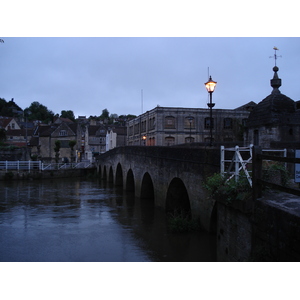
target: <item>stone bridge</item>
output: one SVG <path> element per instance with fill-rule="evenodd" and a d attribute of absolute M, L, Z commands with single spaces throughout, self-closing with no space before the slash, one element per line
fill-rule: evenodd
<path fill-rule="evenodd" d="M 103 180 L 106 180 L 116 186 L 121 186 L 125 190 L 134 192 L 136 197 L 140 198 L 143 201 L 152 201 L 155 206 L 171 212 L 183 211 L 190 214 L 193 219 L 198 219 L 204 229 L 210 231 L 214 229 L 216 220 L 215 204 L 213 200 L 209 199 L 207 192 L 203 186 L 206 177 L 220 170 L 220 150 L 209 148 L 163 147 L 154 146 L 150 147 L 140 146 L 127 146 L 116 148 L 96 157 L 96 163 L 98 172 Z"/>

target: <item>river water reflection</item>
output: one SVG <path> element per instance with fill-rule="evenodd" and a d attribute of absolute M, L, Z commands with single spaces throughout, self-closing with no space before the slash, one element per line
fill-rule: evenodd
<path fill-rule="evenodd" d="M 28 262 L 120 262 L 167 261 L 177 262 L 182 261 L 216 261 L 215 237 L 204 232 L 196 232 L 185 234 L 176 234 L 169 231 L 165 213 L 158 209 L 126 192 L 105 186 L 100 182 L 75 178 L 55 180 L 0 182 L 0 261 Z"/>

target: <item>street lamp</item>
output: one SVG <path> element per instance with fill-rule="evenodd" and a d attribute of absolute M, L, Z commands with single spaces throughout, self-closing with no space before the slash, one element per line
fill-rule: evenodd
<path fill-rule="evenodd" d="M 213 106 L 214 108 L 215 103 L 212 103 L 212 94 L 214 91 L 215 87 L 217 83 L 218 82 L 213 81 L 210 75 L 209 80 L 209 81 L 205 83 L 205 86 L 210 96 L 210 102 L 207 104 L 210 110 L 210 142 L 210 146 L 212 146 L 212 130 L 213 126 L 212 111 Z"/>

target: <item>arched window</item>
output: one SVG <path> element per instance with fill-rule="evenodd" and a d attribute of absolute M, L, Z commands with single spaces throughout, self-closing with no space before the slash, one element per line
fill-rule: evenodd
<path fill-rule="evenodd" d="M 193 138 L 195 137 L 186 137 L 185 139 L 185 143 L 193 143 L 195 139 Z"/>
<path fill-rule="evenodd" d="M 151 130 L 155 129 L 156 122 L 155 121 L 155 117 L 153 117 L 149 119 L 149 130 Z"/>
<path fill-rule="evenodd" d="M 165 116 L 165 129 L 175 129 L 175 117 L 171 116 L 167 116 L 166 118 Z"/>
<path fill-rule="evenodd" d="M 166 137 L 165 140 L 165 145 L 167 146 L 171 146 L 175 144 L 175 138 L 170 136 L 168 137 Z"/>
<path fill-rule="evenodd" d="M 187 129 L 195 129 L 195 118 L 190 116 L 186 117 L 185 116 L 184 124 L 184 128 Z"/>

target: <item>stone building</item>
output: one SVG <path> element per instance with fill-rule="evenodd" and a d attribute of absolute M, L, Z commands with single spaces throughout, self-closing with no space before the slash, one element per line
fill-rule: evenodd
<path fill-rule="evenodd" d="M 149 111 L 128 122 L 128 131 L 127 136 L 129 145 L 162 146 L 169 146 L 188 143 L 208 143 L 210 140 L 210 118 L 209 109 L 199 108 L 183 108 L 161 107 L 157 107 Z M 256 105 L 253 101 L 235 109 L 213 109 L 213 116 L 212 120 L 213 132 L 213 141 L 218 143 L 239 141 L 243 144 L 243 136 L 244 126 L 252 108 Z"/>
<path fill-rule="evenodd" d="M 86 158 L 91 161 L 94 155 L 95 154 L 100 154 L 105 152 L 106 144 L 106 128 L 103 124 L 101 125 L 88 125 L 87 129 L 88 139 L 88 140 L 85 151 L 86 153 Z"/>
<path fill-rule="evenodd" d="M 54 150 L 56 141 L 59 140 L 61 145 L 59 159 L 60 157 L 60 162 L 71 162 L 71 149 L 68 143 L 72 140 L 76 140 L 76 145 L 74 146 L 75 161 L 81 160 L 84 152 L 84 148 L 82 148 L 82 136 L 84 136 L 84 132 L 79 124 L 71 122 L 58 122 L 50 125 L 46 125 L 42 124 L 38 125 L 35 129 L 29 145 L 31 149 L 31 156 L 35 155 L 39 159 L 43 160 L 45 162 L 55 162 L 55 152 Z"/>
<path fill-rule="evenodd" d="M 116 126 L 112 127 L 109 127 L 107 131 L 106 138 L 106 151 L 108 151 L 116 147 L 125 146 L 126 146 L 127 132 L 127 127 L 125 126 Z"/>
<path fill-rule="evenodd" d="M 296 102 L 280 92 L 279 88 L 281 85 L 281 79 L 279 78 L 277 73 L 279 69 L 276 65 L 273 69 L 274 73 L 273 79 L 270 80 L 270 84 L 273 89 L 270 95 L 257 104 L 251 112 L 247 121 L 247 129 L 244 136 L 246 145 L 252 144 L 261 146 L 263 148 L 278 148 L 285 147 L 292 148 L 300 146 L 300 116 L 299 101 Z"/>

